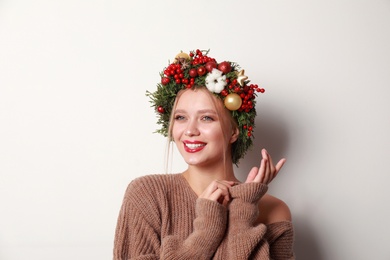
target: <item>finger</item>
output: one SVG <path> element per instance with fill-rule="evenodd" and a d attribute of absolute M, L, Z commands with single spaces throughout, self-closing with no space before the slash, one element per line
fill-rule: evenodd
<path fill-rule="evenodd" d="M 227 189 L 224 189 L 223 187 L 219 187 L 210 194 L 209 199 L 215 201 L 217 201 L 221 203 L 221 201 L 226 200 L 226 201 L 230 201 L 230 195 Z"/>
<path fill-rule="evenodd" d="M 259 168 L 256 176 L 254 180 L 252 181 L 255 182 L 261 182 L 264 175 L 264 171 L 265 163 L 264 159 L 266 155 L 265 154 L 265 149 L 262 149 L 261 153 L 262 157 L 262 160 L 261 160 Z"/>
<path fill-rule="evenodd" d="M 230 200 L 229 188 L 233 185 L 234 185 L 234 182 L 230 181 L 213 181 L 200 196 L 202 198 L 210 199 L 211 200 L 221 202 L 222 197 L 225 200 Z"/>
<path fill-rule="evenodd" d="M 218 200 L 219 203 L 226 207 L 227 207 L 229 203 L 231 200 L 230 193 L 229 196 L 220 196 Z M 216 191 L 217 194 L 220 191 Z"/>
<path fill-rule="evenodd" d="M 272 173 L 270 167 L 270 162 L 268 158 L 268 156 L 265 163 L 265 172 L 263 182 L 265 184 L 271 183 L 270 182 L 272 179 Z"/>
<path fill-rule="evenodd" d="M 250 171 L 246 180 L 245 183 L 248 183 L 254 181 L 257 175 L 258 175 L 259 169 L 257 167 L 253 167 Z"/>
<path fill-rule="evenodd" d="M 218 181 L 219 185 L 218 184 L 218 189 L 222 191 L 221 195 L 223 198 L 223 200 L 221 204 L 223 204 L 223 201 L 230 201 L 230 196 L 229 189 L 234 183 L 235 182 L 222 181 Z"/>
<path fill-rule="evenodd" d="M 271 155 L 267 152 L 267 154 L 270 164 L 270 168 L 272 177 L 274 177 L 275 173 L 276 173 L 276 169 L 273 162 Z"/>
<path fill-rule="evenodd" d="M 226 191 L 227 190 L 238 183 L 234 182 L 235 181 L 218 180 L 216 180 L 218 181 L 214 181 L 218 184 L 218 187 L 223 187 L 219 185 L 222 185 L 226 187 Z"/>
<path fill-rule="evenodd" d="M 286 160 L 287 159 L 283 158 L 276 164 L 275 168 L 277 172 L 278 173 L 283 166 L 285 164 Z"/>
<path fill-rule="evenodd" d="M 266 160 L 264 157 L 261 161 L 260 166 L 260 170 L 259 168 L 258 173 L 255 179 L 254 178 L 254 182 L 258 182 L 262 183 L 264 178 L 265 171 L 266 165 L 265 166 L 266 162 Z"/>
<path fill-rule="evenodd" d="M 226 200 L 223 200 L 221 204 L 225 207 L 227 207 L 230 201 Z"/>
<path fill-rule="evenodd" d="M 263 149 L 262 151 L 265 161 L 265 166 L 264 177 L 262 181 L 262 183 L 267 184 L 270 182 L 271 178 L 270 166 L 270 162 L 269 157 L 270 157 L 266 149 Z"/>

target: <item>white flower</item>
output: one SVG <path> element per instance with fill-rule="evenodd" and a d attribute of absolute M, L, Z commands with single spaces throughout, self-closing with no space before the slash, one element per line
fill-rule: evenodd
<path fill-rule="evenodd" d="M 207 87 L 209 91 L 216 93 L 220 93 L 224 88 L 227 84 L 225 75 L 222 76 L 222 71 L 219 70 L 214 68 L 207 76 L 205 80 L 206 87 Z"/>

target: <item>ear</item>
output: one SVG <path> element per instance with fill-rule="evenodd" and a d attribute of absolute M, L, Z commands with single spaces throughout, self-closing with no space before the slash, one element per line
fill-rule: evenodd
<path fill-rule="evenodd" d="M 232 135 L 230 139 L 230 143 L 234 143 L 238 138 L 239 134 L 239 131 L 237 127 L 235 127 L 231 130 L 233 130 L 232 133 Z"/>

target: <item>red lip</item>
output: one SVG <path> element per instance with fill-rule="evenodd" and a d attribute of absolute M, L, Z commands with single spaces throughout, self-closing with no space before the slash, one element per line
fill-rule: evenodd
<path fill-rule="evenodd" d="M 183 142 L 184 146 L 184 150 L 189 153 L 195 153 L 201 151 L 206 145 L 206 143 L 200 141 L 196 141 L 184 140 Z"/>

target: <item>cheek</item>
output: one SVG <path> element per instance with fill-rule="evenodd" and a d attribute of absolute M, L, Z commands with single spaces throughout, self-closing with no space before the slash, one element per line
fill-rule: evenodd
<path fill-rule="evenodd" d="M 222 130 L 219 125 L 214 125 L 216 126 L 210 127 L 207 126 L 200 129 L 204 136 L 206 136 L 210 139 L 221 139 L 223 135 Z"/>
<path fill-rule="evenodd" d="M 172 128 L 172 137 L 174 141 L 179 140 L 181 136 L 183 131 L 183 127 L 179 124 L 174 124 Z"/>

